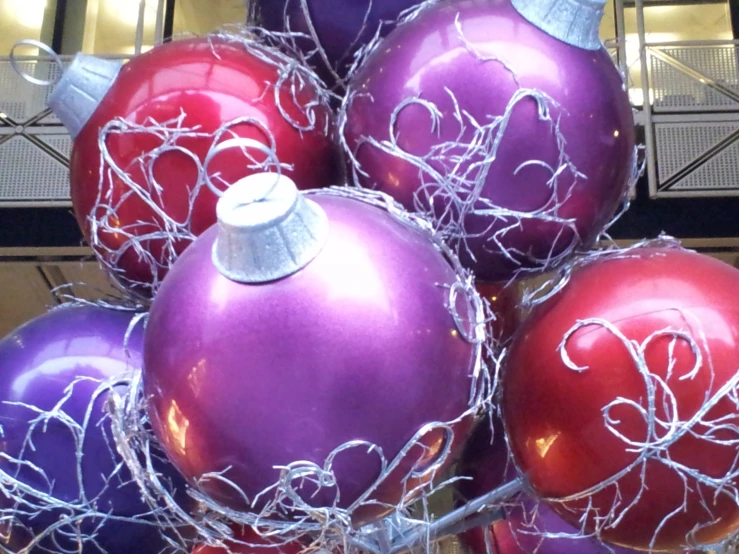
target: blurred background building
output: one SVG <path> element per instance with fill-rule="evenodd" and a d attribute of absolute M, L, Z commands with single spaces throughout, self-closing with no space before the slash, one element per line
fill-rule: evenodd
<path fill-rule="evenodd" d="M 738 264 L 739 251 L 739 0 L 609 0 L 601 31 L 602 38 L 627 78 L 649 169 L 639 184 L 632 208 L 618 224 L 613 235 L 625 241 L 655 236 L 663 231 L 685 240 L 686 244 Z M 246 0 L 0 0 L 0 55 L 0 104 L 0 335 L 61 300 L 50 291 L 61 284 L 83 282 L 105 289 L 107 284 L 83 244 L 70 208 L 67 168 L 72 141 L 61 125 L 44 107 L 48 89 L 32 85 L 16 75 L 7 56 L 16 41 L 33 38 L 48 44 L 68 61 L 76 52 L 126 59 L 160 42 L 207 33 L 227 23 L 244 23 L 247 12 Z M 59 69 L 35 48 L 23 46 L 15 50 L 23 70 L 42 79 L 54 78 Z M 96 295 L 87 288 L 78 287 L 74 293 Z"/>

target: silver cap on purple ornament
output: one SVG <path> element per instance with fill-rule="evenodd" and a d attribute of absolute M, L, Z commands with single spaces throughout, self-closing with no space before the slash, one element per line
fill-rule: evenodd
<path fill-rule="evenodd" d="M 66 70 L 50 95 L 48 101 L 48 106 L 65 126 L 73 139 L 77 136 L 90 119 L 117 77 L 124 63 L 119 60 L 109 60 L 79 53 Z"/>
<path fill-rule="evenodd" d="M 221 274 L 234 281 L 255 284 L 273 281 L 292 275 L 312 262 L 323 248 L 328 238 L 329 224 L 327 216 L 321 207 L 301 194 L 292 180 L 285 176 L 272 173 L 261 173 L 247 177 L 230 186 L 223 194 L 217 205 L 218 236 L 213 249 L 213 262 Z"/>
<path fill-rule="evenodd" d="M 568 44 L 587 50 L 599 50 L 602 46 L 599 34 L 600 25 L 603 17 L 606 0 L 512 0 L 513 6 L 525 19 L 548 34 Z"/>

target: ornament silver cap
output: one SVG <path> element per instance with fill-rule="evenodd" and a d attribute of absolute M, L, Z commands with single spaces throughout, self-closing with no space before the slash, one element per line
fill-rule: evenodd
<path fill-rule="evenodd" d="M 109 60 L 79 53 L 75 58 L 54 88 L 48 99 L 48 106 L 66 127 L 74 140 L 90 119 L 117 77 L 123 65 L 121 60 Z"/>
<path fill-rule="evenodd" d="M 326 214 L 318 204 L 304 197 L 290 178 L 272 173 L 261 173 L 247 177 L 230 186 L 223 194 L 217 205 L 218 235 L 213 248 L 213 262 L 222 275 L 234 281 L 253 284 L 270 282 L 292 275 L 312 262 L 323 248 L 328 238 L 329 222 Z"/>
<path fill-rule="evenodd" d="M 604 15 L 606 0 L 513 0 L 513 6 L 525 19 L 548 34 L 568 44 L 587 50 L 598 50 L 603 47 L 599 35 L 600 24 Z"/>

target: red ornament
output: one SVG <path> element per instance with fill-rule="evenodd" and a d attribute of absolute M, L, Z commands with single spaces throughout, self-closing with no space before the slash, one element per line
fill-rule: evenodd
<path fill-rule="evenodd" d="M 477 281 L 476 288 L 480 295 L 488 301 L 495 316 L 495 320 L 490 323 L 490 332 L 495 341 L 500 344 L 504 343 L 511 339 L 518 326 L 520 321 L 519 306 L 521 298 L 520 292 L 515 284 L 507 285 L 503 284 Z"/>
<path fill-rule="evenodd" d="M 739 486 L 739 409 L 735 400 L 739 362 L 739 271 L 717 260 L 675 248 L 648 248 L 596 261 L 575 272 L 566 288 L 532 314 L 513 345 L 503 376 L 503 416 L 513 454 L 534 490 L 543 498 L 559 500 L 552 505 L 563 518 L 578 526 L 581 517 L 608 542 L 642 550 L 678 550 L 693 543 L 710 544 L 721 541 L 739 527 L 739 508 L 734 496 Z"/>
<path fill-rule="evenodd" d="M 297 542 L 293 542 L 285 544 L 271 541 L 258 535 L 251 527 L 238 527 L 234 529 L 234 536 L 235 540 L 240 542 L 229 541 L 222 547 L 216 547 L 204 545 L 199 545 L 194 548 L 192 554 L 299 554 L 304 550 L 304 546 Z"/>
<path fill-rule="evenodd" d="M 332 141 L 333 117 L 318 88 L 297 69 L 286 78 L 280 60 L 266 48 L 252 49 L 247 42 L 214 37 L 166 43 L 126 63 L 99 104 L 76 138 L 70 166 L 71 190 L 76 216 L 87 238 L 107 265 L 118 271 L 120 280 L 147 294 L 152 294 L 174 260 L 192 240 L 216 222 L 216 195 L 204 185 L 202 166 L 214 145 L 236 137 L 245 137 L 275 148 L 279 160 L 301 190 L 335 184 L 337 151 Z M 265 153 L 252 149 L 233 148 L 215 155 L 206 169 L 215 184 L 232 183 L 246 176 L 264 170 Z M 126 120 L 108 131 L 105 139 L 110 157 L 101 169 L 100 131 L 113 120 Z M 133 185 L 111 170 L 111 161 L 131 178 Z"/>

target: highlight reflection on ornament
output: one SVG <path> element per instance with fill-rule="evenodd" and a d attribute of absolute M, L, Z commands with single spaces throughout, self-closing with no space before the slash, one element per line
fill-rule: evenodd
<path fill-rule="evenodd" d="M 739 511 L 734 494 L 739 494 L 739 409 L 735 400 L 739 384 L 739 311 L 735 306 L 739 287 L 739 271 L 720 261 L 674 247 L 639 248 L 596 259 L 576 270 L 566 288 L 532 312 L 511 349 L 503 374 L 503 413 L 510 444 L 518 464 L 536 493 L 549 500 L 560 516 L 571 523 L 586 521 L 589 532 L 598 532 L 604 540 L 635 549 L 672 550 L 721 542 L 739 526 Z"/>
<path fill-rule="evenodd" d="M 613 216 L 625 194 L 632 174 L 635 140 L 633 116 L 621 77 L 605 48 L 585 49 L 559 40 L 524 18 L 509 0 L 464 0 L 432 3 L 409 22 L 399 25 L 367 59 L 352 81 L 342 112 L 340 125 L 357 184 L 389 193 L 407 208 L 432 215 L 458 245 L 462 262 L 484 281 L 501 281 L 542 273 L 565 262 L 575 250 L 589 247 Z M 547 17 L 573 17 L 569 11 L 554 7 Z M 589 23 L 597 29 L 597 16 Z M 596 2 L 572 2 L 579 6 Z M 536 2 L 519 0 L 516 5 Z"/>
<path fill-rule="evenodd" d="M 75 139 L 70 164 L 71 193 L 77 219 L 86 237 L 106 266 L 121 283 L 139 295 L 152 296 L 174 260 L 199 235 L 215 223 L 217 197 L 205 184 L 208 179 L 220 187 L 254 173 L 276 166 L 260 149 L 242 146 L 214 153 L 218 147 L 235 138 L 248 139 L 273 151 L 285 174 L 293 176 L 300 188 L 309 189 L 332 183 L 337 175 L 337 149 L 333 142 L 333 119 L 326 92 L 315 75 L 274 49 L 238 36 L 220 35 L 161 44 L 118 68 L 115 63 L 80 54 L 50 97 L 49 105 L 67 125 Z M 99 100 L 90 103 L 86 88 L 95 88 Z M 106 79 L 97 76 L 107 70 Z"/>
<path fill-rule="evenodd" d="M 300 510 L 334 506 L 348 512 L 357 525 L 394 509 L 413 488 L 429 481 L 442 461 L 449 461 L 466 434 L 472 418 L 463 416 L 470 408 L 480 348 L 473 337 L 482 330 L 465 324 L 470 313 L 458 273 L 425 233 L 400 220 L 386 209 L 349 196 L 348 191 L 299 197 L 288 179 L 280 178 L 269 202 L 246 203 L 239 195 L 256 186 L 272 187 L 275 177 L 267 175 L 263 181 L 232 186 L 219 204 L 220 225 L 206 232 L 177 262 L 154 301 L 147 327 L 144 382 L 152 424 L 173 462 L 201 490 L 224 505 L 240 509 L 266 510 L 272 517 L 283 517 L 300 503 Z M 270 224 L 251 226 L 250 221 L 263 221 L 273 205 L 291 212 L 287 217 L 276 207 Z M 448 308 L 454 290 L 462 329 Z M 238 209 L 244 217 L 231 217 L 228 206 Z M 398 467 L 386 466 L 398 457 Z M 239 246 L 248 238 L 248 251 Z M 283 496 L 294 488 L 296 497 Z M 418 444 L 407 450 L 414 436 Z"/>
<path fill-rule="evenodd" d="M 143 331 L 140 325 L 126 338 L 132 313 L 94 307 L 59 308 L 39 317 L 14 331 L 0 342 L 0 417 L 3 433 L 0 481 L 6 494 L 0 493 L 0 516 L 4 522 L 14 522 L 8 546 L 17 549 L 33 546 L 32 551 L 73 552 L 83 554 L 128 554 L 133 551 L 149 554 L 157 554 L 167 545 L 151 509 L 143 503 L 139 491 L 115 450 L 109 422 L 105 415 L 104 404 L 109 394 L 102 383 L 142 367 Z M 161 462 L 163 478 L 177 479 L 176 472 Z"/>

